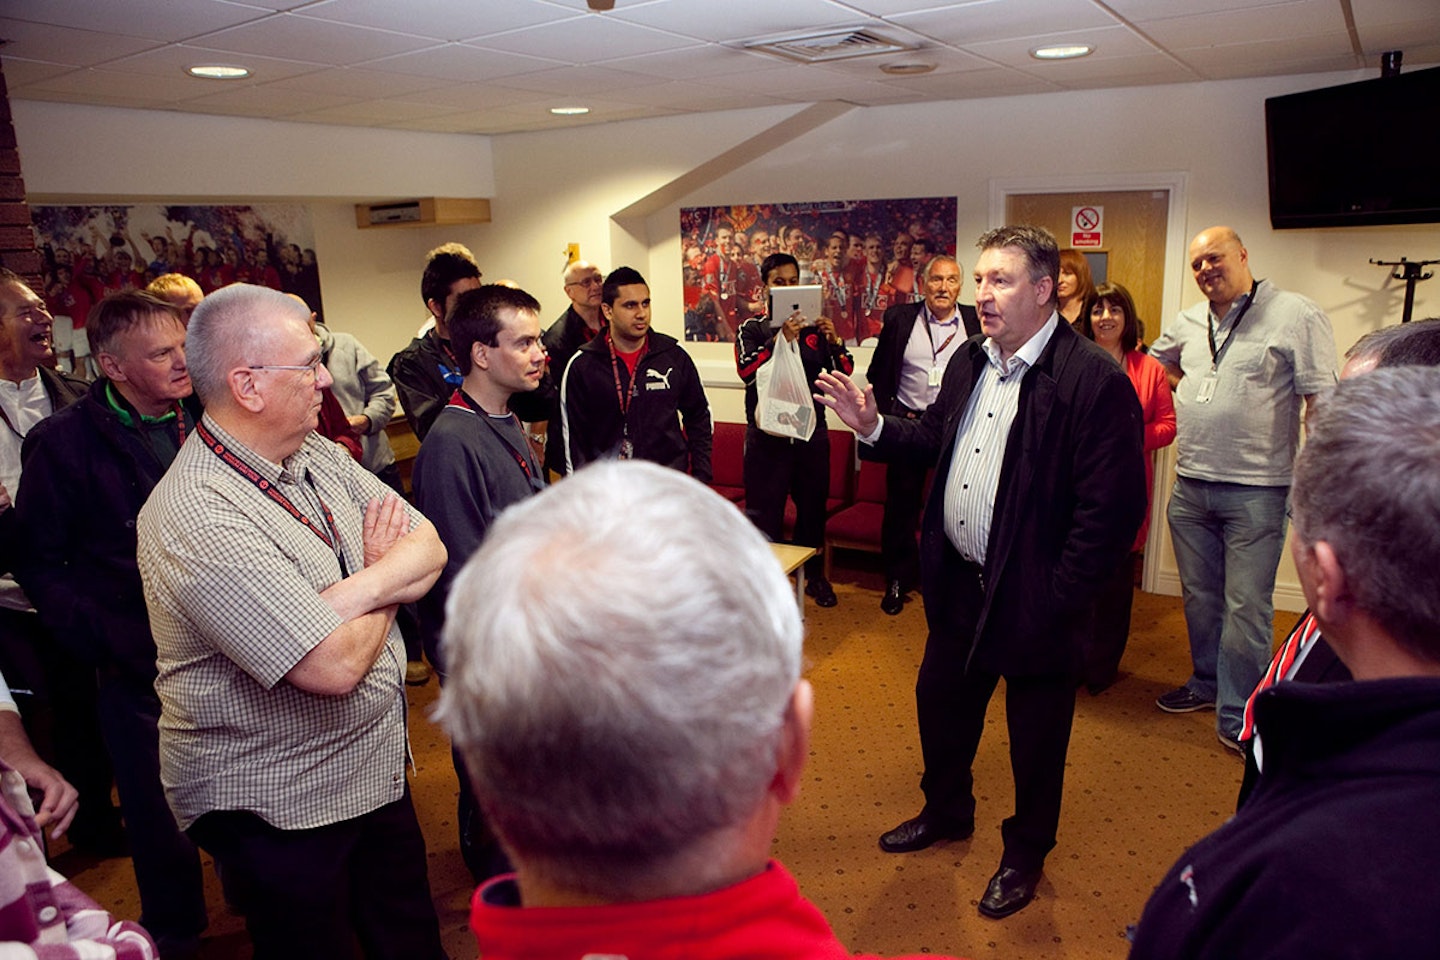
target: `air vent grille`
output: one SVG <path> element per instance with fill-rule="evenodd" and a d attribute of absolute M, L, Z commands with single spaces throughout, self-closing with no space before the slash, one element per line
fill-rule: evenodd
<path fill-rule="evenodd" d="M 825 33 L 794 36 L 777 39 L 751 41 L 744 44 L 746 49 L 764 53 L 794 61 L 808 63 L 824 62 L 905 51 L 911 48 L 866 30 L 846 30 Z"/>

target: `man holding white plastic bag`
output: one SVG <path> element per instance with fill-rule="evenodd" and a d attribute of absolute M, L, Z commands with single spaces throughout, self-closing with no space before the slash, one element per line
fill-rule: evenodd
<path fill-rule="evenodd" d="M 787 496 L 794 500 L 797 514 L 792 539 L 797 545 L 815 547 L 818 554 L 806 563 L 806 591 L 820 607 L 833 607 L 838 600 L 825 575 L 822 555 L 829 488 L 829 440 L 823 408 L 813 400 L 809 386 L 822 370 L 851 374 L 854 362 L 829 318 L 796 312 L 773 323 L 767 312 L 743 322 L 736 340 L 737 369 L 746 386 L 747 430 L 744 457 L 745 513 L 771 542 L 782 540 L 784 508 Z M 772 288 L 798 285 L 799 263 L 790 254 L 778 253 L 769 256 L 760 264 L 767 302 Z M 803 376 L 803 393 L 795 397 L 797 356 Z"/>

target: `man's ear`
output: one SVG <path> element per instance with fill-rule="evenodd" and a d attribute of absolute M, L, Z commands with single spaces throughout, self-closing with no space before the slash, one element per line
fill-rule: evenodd
<path fill-rule="evenodd" d="M 227 379 L 234 400 L 238 406 L 253 413 L 258 413 L 263 410 L 265 405 L 263 396 L 259 392 L 258 383 L 253 371 L 243 368 L 238 368 L 230 371 Z"/>
<path fill-rule="evenodd" d="M 488 370 L 488 354 L 487 345 L 477 340 L 472 346 L 470 355 L 472 366 L 484 370 Z"/>
<path fill-rule="evenodd" d="M 602 316 L 606 319 L 607 322 L 613 319 L 613 310 L 611 305 L 606 303 L 602 302 L 600 306 Z"/>
<path fill-rule="evenodd" d="M 776 772 L 771 784 L 771 791 L 781 805 L 789 805 L 798 794 L 804 767 L 808 757 L 813 721 L 813 688 L 807 680 L 800 679 L 793 690 L 784 718 L 776 754 Z"/>
<path fill-rule="evenodd" d="M 428 299 L 426 303 L 427 308 L 432 316 L 438 321 L 444 320 L 445 306 L 443 302 L 433 299 Z"/>
<path fill-rule="evenodd" d="M 1055 287 L 1055 283 L 1053 279 L 1047 276 L 1042 278 L 1036 283 L 1037 298 L 1037 302 L 1041 304 L 1048 303 L 1051 299 Z"/>
<path fill-rule="evenodd" d="M 97 362 L 102 372 L 106 378 L 114 382 L 125 382 L 127 378 L 116 357 L 109 353 L 103 351 L 95 355 Z"/>
<path fill-rule="evenodd" d="M 1321 540 L 1311 545 L 1315 615 L 1323 622 L 1333 624 L 1343 624 L 1355 611 L 1355 598 L 1343 566 L 1331 545 L 1327 541 Z"/>

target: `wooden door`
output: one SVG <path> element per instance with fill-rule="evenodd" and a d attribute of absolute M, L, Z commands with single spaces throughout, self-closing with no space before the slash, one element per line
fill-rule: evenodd
<path fill-rule="evenodd" d="M 1157 337 L 1165 322 L 1162 307 L 1170 192 L 1167 188 L 1123 191 L 1090 191 L 1063 193 L 1012 193 L 1006 197 L 1006 223 L 1030 223 L 1045 227 L 1055 235 L 1062 249 L 1072 244 L 1072 213 L 1076 207 L 1103 207 L 1103 227 L 1100 247 L 1080 249 L 1085 254 L 1103 253 L 1107 280 L 1124 286 L 1131 292 L 1144 327 L 1144 339 L 1148 342 Z"/>

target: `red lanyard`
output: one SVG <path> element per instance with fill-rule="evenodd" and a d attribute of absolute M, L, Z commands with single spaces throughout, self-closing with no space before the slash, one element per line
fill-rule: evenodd
<path fill-rule="evenodd" d="M 611 355 L 612 371 L 619 407 L 623 418 L 628 418 L 628 411 L 630 403 L 637 391 L 639 367 L 648 351 L 648 335 L 640 350 L 634 366 L 634 372 L 631 377 L 630 389 L 627 391 L 622 388 L 618 374 L 618 357 L 608 329 L 606 335 L 606 343 Z"/>
<path fill-rule="evenodd" d="M 447 406 L 470 410 L 483 419 L 486 424 L 495 432 L 509 450 L 532 487 L 540 487 L 535 483 L 539 467 L 538 462 L 532 467 L 531 460 L 533 453 L 528 443 L 524 443 L 525 453 L 518 451 L 490 421 L 494 419 L 467 394 L 462 389 L 456 389 L 452 395 Z M 512 420 L 519 420 L 513 412 L 509 415 Z"/>
<path fill-rule="evenodd" d="M 317 490 L 313 490 L 325 519 L 328 532 L 321 529 L 293 504 L 288 497 L 226 447 L 201 423 L 197 423 L 195 429 L 197 435 L 214 454 L 272 500 L 283 508 L 296 520 L 312 532 L 334 552 L 340 561 L 343 571 L 345 563 L 337 547 L 340 538 L 332 514 Z"/>

